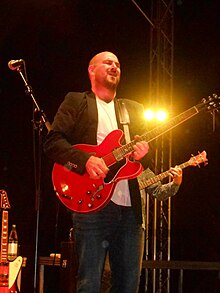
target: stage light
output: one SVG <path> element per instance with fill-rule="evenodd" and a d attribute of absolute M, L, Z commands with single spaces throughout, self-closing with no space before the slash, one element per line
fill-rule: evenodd
<path fill-rule="evenodd" d="M 165 121 L 167 117 L 167 113 L 163 110 L 158 110 L 156 113 L 156 118 L 157 120 L 163 122 L 161 121 Z"/>
<path fill-rule="evenodd" d="M 149 109 L 144 112 L 144 116 L 146 120 L 153 120 L 155 116 L 155 114 L 153 110 Z"/>
<path fill-rule="evenodd" d="M 168 113 L 164 110 L 162 109 L 154 110 L 150 109 L 146 109 L 148 110 L 145 110 L 144 115 L 145 119 L 149 121 L 157 121 L 161 122 L 165 121 L 168 117 Z"/>

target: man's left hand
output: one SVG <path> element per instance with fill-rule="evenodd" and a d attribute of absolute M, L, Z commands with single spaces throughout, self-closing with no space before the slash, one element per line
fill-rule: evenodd
<path fill-rule="evenodd" d="M 133 138 L 139 142 L 136 143 L 133 147 L 134 150 L 133 155 L 135 160 L 139 160 L 145 156 L 148 152 L 149 150 L 149 146 L 147 142 L 143 141 L 138 141 L 139 139 L 140 137 L 141 136 L 137 135 Z"/>
<path fill-rule="evenodd" d="M 178 185 L 180 185 L 182 182 L 182 173 L 183 173 L 181 168 L 177 166 L 173 168 L 172 166 L 170 169 L 170 174 L 173 179 L 173 182 Z"/>

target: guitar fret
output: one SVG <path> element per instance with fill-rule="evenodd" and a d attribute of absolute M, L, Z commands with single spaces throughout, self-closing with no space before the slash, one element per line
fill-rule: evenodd
<path fill-rule="evenodd" d="M 122 147 L 123 154 L 125 155 L 133 151 L 133 148 L 130 143 Z"/>
<path fill-rule="evenodd" d="M 113 153 L 117 161 L 118 161 L 122 160 L 125 156 L 133 151 L 133 145 L 135 145 L 136 141 L 133 141 L 129 143 L 125 145 L 124 145 L 121 147 L 114 150 Z"/>
<path fill-rule="evenodd" d="M 182 169 L 185 168 L 190 165 L 189 161 L 188 161 L 184 163 L 183 163 L 180 165 L 178 166 Z"/>

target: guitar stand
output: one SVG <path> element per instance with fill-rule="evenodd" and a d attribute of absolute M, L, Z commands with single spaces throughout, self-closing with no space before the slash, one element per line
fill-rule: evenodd
<path fill-rule="evenodd" d="M 39 106 L 33 94 L 32 87 L 28 83 L 26 71 L 26 67 L 25 62 L 23 63 L 25 76 L 24 75 L 21 68 L 23 66 L 19 66 L 15 69 L 20 75 L 24 83 L 26 88 L 25 93 L 31 97 L 33 101 L 33 121 L 32 119 L 33 126 L 33 141 L 34 149 L 35 179 L 35 194 L 36 198 L 35 202 L 36 216 L 36 229 L 35 250 L 34 273 L 34 293 L 38 292 L 37 291 L 37 267 L 38 255 L 39 221 L 40 200 L 41 196 L 41 184 L 40 180 L 41 168 L 41 153 L 42 137 L 41 132 L 42 134 L 43 126 L 45 125 L 49 133 L 52 129 L 52 127 L 43 111 Z M 36 147 L 37 143 L 36 142 L 35 130 L 38 132 L 38 147 Z"/>

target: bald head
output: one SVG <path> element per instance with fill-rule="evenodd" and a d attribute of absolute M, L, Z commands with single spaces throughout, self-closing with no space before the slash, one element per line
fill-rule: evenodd
<path fill-rule="evenodd" d="M 116 55 L 111 52 L 107 51 L 105 51 L 97 54 L 90 60 L 88 68 L 88 72 L 91 83 L 91 86 L 92 90 L 97 96 L 106 98 L 111 99 L 116 95 L 116 89 L 119 82 L 121 73 L 119 60 L 118 59 Z"/>
<path fill-rule="evenodd" d="M 91 65 L 95 65 L 95 64 L 100 62 L 102 60 L 108 58 L 112 58 L 112 57 L 118 61 L 118 59 L 116 55 L 111 52 L 107 51 L 102 51 L 104 52 L 101 52 L 97 54 L 90 60 L 89 65 L 89 66 Z"/>

